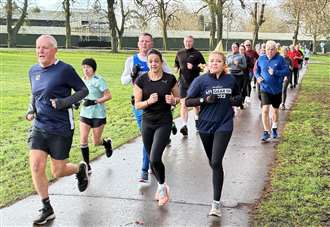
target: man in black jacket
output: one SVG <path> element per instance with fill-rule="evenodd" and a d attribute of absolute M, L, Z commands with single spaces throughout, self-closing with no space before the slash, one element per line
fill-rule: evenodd
<path fill-rule="evenodd" d="M 179 81 L 180 105 L 181 103 L 180 115 L 183 121 L 183 126 L 180 130 L 184 137 L 188 135 L 187 123 L 188 119 L 188 109 L 185 104 L 185 99 L 187 95 L 187 91 L 189 87 L 192 82 L 199 74 L 201 70 L 200 66 L 206 63 L 205 62 L 203 55 L 197 50 L 193 47 L 193 38 L 190 34 L 184 38 L 183 42 L 184 44 L 184 48 L 178 51 L 176 55 L 175 62 L 175 66 L 179 72 Z M 194 107 L 195 113 L 195 119 L 196 125 L 198 120 L 199 107 Z"/>

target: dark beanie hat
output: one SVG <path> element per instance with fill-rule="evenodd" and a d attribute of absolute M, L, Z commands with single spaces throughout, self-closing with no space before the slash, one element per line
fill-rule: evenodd
<path fill-rule="evenodd" d="M 87 65 L 93 68 L 93 69 L 95 73 L 97 66 L 96 61 L 92 58 L 86 58 L 82 61 L 82 65 Z"/>

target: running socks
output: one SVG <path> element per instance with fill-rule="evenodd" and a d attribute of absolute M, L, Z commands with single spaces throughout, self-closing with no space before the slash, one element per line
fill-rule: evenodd
<path fill-rule="evenodd" d="M 273 122 L 272 124 L 272 128 L 276 128 L 277 130 L 278 123 L 277 122 Z"/>
<path fill-rule="evenodd" d="M 88 144 L 82 144 L 81 147 L 81 152 L 84 160 L 89 167 L 89 149 Z"/>
<path fill-rule="evenodd" d="M 44 207 L 47 208 L 51 208 L 50 200 L 49 197 L 47 197 L 41 200 Z"/>

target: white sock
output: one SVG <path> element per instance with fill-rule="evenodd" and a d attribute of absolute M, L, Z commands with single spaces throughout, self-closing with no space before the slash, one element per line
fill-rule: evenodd
<path fill-rule="evenodd" d="M 165 185 L 166 184 L 159 184 L 158 182 L 158 190 L 160 190 L 164 189 Z"/>
<path fill-rule="evenodd" d="M 272 124 L 272 128 L 277 128 L 277 124 L 279 124 L 277 122 L 273 122 Z"/>
<path fill-rule="evenodd" d="M 217 201 L 213 200 L 213 204 L 214 203 L 218 205 L 220 204 L 220 201 Z"/>

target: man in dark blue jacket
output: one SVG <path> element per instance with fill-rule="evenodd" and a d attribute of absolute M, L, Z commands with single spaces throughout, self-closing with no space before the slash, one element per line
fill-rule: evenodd
<path fill-rule="evenodd" d="M 260 56 L 257 63 L 256 70 L 256 75 L 257 81 L 260 85 L 261 95 L 262 115 L 262 119 L 264 130 L 261 140 L 263 142 L 268 142 L 270 139 L 270 129 L 271 129 L 272 138 L 277 138 L 278 136 L 277 131 L 279 115 L 279 108 L 281 101 L 283 78 L 289 73 L 289 69 L 284 59 L 281 55 L 277 53 L 276 44 L 274 41 L 267 41 L 266 46 L 266 55 Z M 272 128 L 270 128 L 270 120 L 269 117 L 270 105 L 272 105 Z"/>

